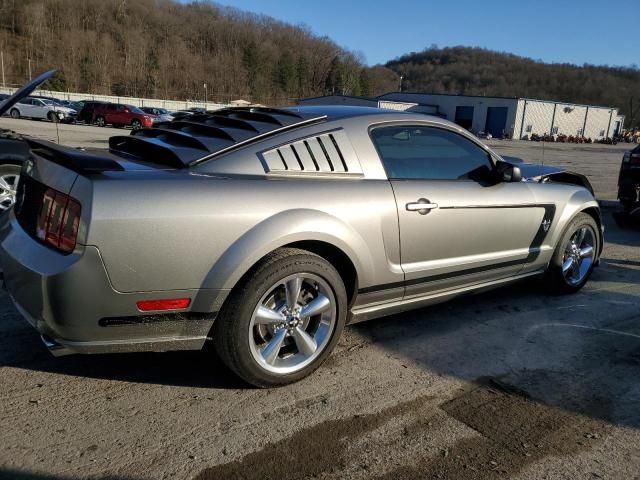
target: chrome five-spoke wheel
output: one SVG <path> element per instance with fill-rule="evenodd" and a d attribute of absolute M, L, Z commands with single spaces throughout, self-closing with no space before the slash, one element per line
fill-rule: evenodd
<path fill-rule="evenodd" d="M 586 277 L 590 271 L 593 264 L 595 252 L 594 251 L 596 245 L 595 234 L 589 226 L 582 226 L 571 236 L 565 248 L 562 265 L 562 271 L 568 284 L 573 285 L 579 285 Z"/>
<path fill-rule="evenodd" d="M 285 247 L 268 254 L 251 269 L 231 292 L 214 323 L 211 336 L 218 355 L 228 367 L 250 384 L 261 387 L 285 385 L 305 377 L 319 367 L 335 347 L 346 321 L 348 298 L 343 279 L 331 262 L 316 254 L 302 249 Z"/>
<path fill-rule="evenodd" d="M 5 173 L 0 174 L 0 213 L 6 211 L 14 205 L 16 198 L 16 194 L 19 177 L 19 167 L 15 167 L 16 171 L 17 172 Z"/>
<path fill-rule="evenodd" d="M 288 276 L 270 287 L 260 300 L 253 313 L 250 324 L 249 342 L 252 355 L 262 368 L 273 373 L 285 374 L 300 370 L 311 363 L 325 348 L 335 327 L 336 319 L 335 297 L 330 286 L 319 276 L 307 272 Z"/>
<path fill-rule="evenodd" d="M 573 293 L 582 288 L 589 278 L 596 264 L 601 248 L 601 237 L 598 233 L 600 226 L 596 219 L 587 213 L 581 212 L 576 215 L 566 228 L 556 246 L 546 274 L 547 281 L 546 286 L 552 293 Z"/>

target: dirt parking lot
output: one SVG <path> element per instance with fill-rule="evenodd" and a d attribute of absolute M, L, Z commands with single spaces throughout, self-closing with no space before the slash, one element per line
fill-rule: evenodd
<path fill-rule="evenodd" d="M 54 480 L 83 478 L 106 479 L 296 479 L 311 478 L 334 479 L 640 479 L 640 230 L 623 229 L 614 221 L 617 172 L 625 145 L 545 145 L 544 163 L 567 165 L 589 176 L 604 204 L 606 240 L 602 263 L 581 293 L 566 297 L 548 296 L 538 282 L 528 282 L 433 307 L 348 327 L 336 351 L 314 375 L 294 385 L 274 390 L 252 390 L 229 374 L 215 357 L 207 352 L 66 357 L 54 359 L 42 346 L 38 335 L 17 313 L 4 293 L 0 300 L 0 478 Z M 76 146 L 104 147 L 107 136 L 124 132 L 109 128 L 60 125 L 60 141 Z M 542 144 L 494 141 L 490 143 L 498 152 L 534 162 L 542 159 Z M 46 122 L 2 120 L 0 126 L 55 140 L 55 126 Z"/>

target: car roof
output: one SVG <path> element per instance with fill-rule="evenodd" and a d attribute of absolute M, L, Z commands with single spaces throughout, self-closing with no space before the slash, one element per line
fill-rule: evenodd
<path fill-rule="evenodd" d="M 441 118 L 415 113 L 409 113 L 370 107 L 336 106 L 295 106 L 282 108 L 254 107 L 234 107 L 200 113 L 194 113 L 185 119 L 159 123 L 150 128 L 140 129 L 127 136 L 115 136 L 108 139 L 111 153 L 132 155 L 140 159 L 160 163 L 179 168 L 195 165 L 232 150 L 275 134 L 322 122 L 327 123 L 358 117 L 372 117 L 387 121 L 402 120 L 406 122 L 419 121 L 446 124 L 451 124 Z"/>

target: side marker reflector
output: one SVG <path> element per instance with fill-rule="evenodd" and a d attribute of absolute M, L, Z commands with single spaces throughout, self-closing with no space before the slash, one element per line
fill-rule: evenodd
<path fill-rule="evenodd" d="M 191 298 L 180 298 L 176 299 L 166 299 L 148 300 L 144 300 L 136 302 L 137 307 L 141 311 L 156 311 L 175 310 L 187 308 L 191 302 Z"/>

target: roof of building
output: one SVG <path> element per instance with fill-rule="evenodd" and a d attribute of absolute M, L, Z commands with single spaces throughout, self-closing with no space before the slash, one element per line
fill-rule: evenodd
<path fill-rule="evenodd" d="M 432 96 L 472 98 L 496 99 L 507 100 L 522 100 L 567 105 L 571 105 L 580 107 L 599 108 L 617 110 L 618 107 L 595 105 L 581 104 L 563 101 L 539 99 L 526 97 L 504 96 L 492 96 L 442 93 L 417 92 L 413 91 L 409 92 L 396 92 L 388 92 L 377 97 L 364 97 L 345 95 L 329 95 L 306 98 L 300 100 L 304 101 L 324 98 L 335 97 L 351 98 L 360 100 L 373 101 L 395 101 L 387 98 L 394 95 L 413 95 Z M 423 106 L 438 107 L 438 105 L 428 103 L 416 102 L 415 99 L 410 99 L 413 101 L 409 102 L 399 100 L 395 100 L 396 102 L 409 103 L 416 103 Z"/>

